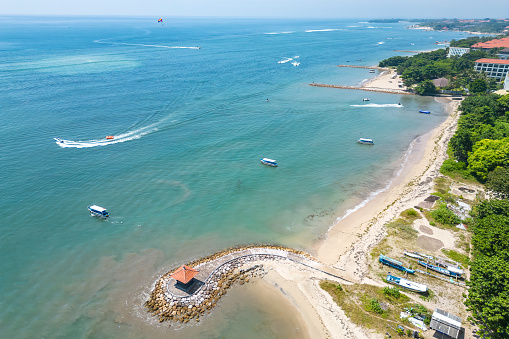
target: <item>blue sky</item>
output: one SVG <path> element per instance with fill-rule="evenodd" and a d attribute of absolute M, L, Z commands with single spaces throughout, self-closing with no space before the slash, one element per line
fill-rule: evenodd
<path fill-rule="evenodd" d="M 192 0 L 186 1 L 164 0 L 17 0 L 15 1 L 4 1 L 0 9 L 0 14 L 27 15 L 66 15 L 151 16 L 205 16 L 234 17 L 327 18 L 477 18 L 509 18 L 508 0 L 491 0 L 487 2 L 482 2 L 470 0 L 295 0 Z"/>

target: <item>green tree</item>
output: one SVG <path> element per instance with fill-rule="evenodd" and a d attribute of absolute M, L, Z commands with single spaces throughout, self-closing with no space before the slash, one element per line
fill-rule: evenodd
<path fill-rule="evenodd" d="M 411 66 L 413 67 L 408 68 L 403 72 L 401 76 L 404 81 L 405 86 L 411 86 L 423 80 L 422 74 L 420 68 Z"/>
<path fill-rule="evenodd" d="M 486 187 L 496 192 L 501 194 L 506 197 L 509 196 L 509 168 L 505 167 L 498 167 L 488 174 L 486 185 Z"/>
<path fill-rule="evenodd" d="M 401 64 L 407 60 L 408 58 L 409 57 L 395 56 L 384 60 L 383 60 L 379 63 L 379 67 L 395 67 Z"/>
<path fill-rule="evenodd" d="M 436 88 L 432 81 L 430 80 L 425 80 L 421 82 L 417 84 L 417 85 L 415 88 L 415 92 L 422 95 L 423 94 L 433 94 L 437 92 Z"/>
<path fill-rule="evenodd" d="M 474 247 L 474 253 L 477 255 L 494 256 L 502 254 L 504 252 L 509 255 L 509 218 L 503 215 L 490 215 L 481 219 L 476 219 L 473 225 L 474 235 L 472 239 L 472 244 Z"/>
<path fill-rule="evenodd" d="M 486 92 L 487 88 L 488 90 L 488 85 L 485 80 L 481 79 L 477 79 L 470 84 L 469 87 L 470 92 L 475 93 L 479 93 Z"/>
<path fill-rule="evenodd" d="M 509 218 L 509 201 L 504 199 L 492 199 L 490 200 L 485 200 L 474 206 L 473 210 L 472 215 L 475 219 L 480 219 L 485 218 L 491 215 L 502 215 Z"/>
<path fill-rule="evenodd" d="M 474 144 L 472 152 L 468 155 L 468 167 L 478 178 L 484 182 L 487 178 L 488 173 L 494 170 L 498 166 L 509 167 L 509 138 L 503 138 L 505 139 L 495 140 L 484 139 Z"/>
<path fill-rule="evenodd" d="M 479 333 L 483 338 L 500 339 L 509 337 L 509 295 L 509 258 L 497 256 L 489 257 L 483 255 L 476 257 L 471 267 L 471 278 L 467 283 L 469 287 L 468 296 L 465 302 L 468 311 L 472 312 L 472 317 L 469 319 L 480 328 Z"/>
<path fill-rule="evenodd" d="M 472 137 L 472 132 L 465 128 L 459 128 L 455 135 L 451 139 L 449 145 L 452 149 L 454 155 L 457 160 L 463 162 L 467 162 L 468 158 L 468 153 L 471 152 L 473 144 Z"/>
<path fill-rule="evenodd" d="M 503 111 L 509 111 L 509 94 L 506 94 L 498 99 L 497 101 L 500 105 Z"/>

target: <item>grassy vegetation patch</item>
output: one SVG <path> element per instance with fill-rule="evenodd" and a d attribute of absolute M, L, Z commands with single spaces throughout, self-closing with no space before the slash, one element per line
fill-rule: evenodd
<path fill-rule="evenodd" d="M 463 267 L 468 267 L 470 261 L 468 255 L 462 254 L 454 250 L 450 250 L 442 249 L 442 252 L 449 258 L 463 265 Z"/>
<path fill-rule="evenodd" d="M 401 312 L 406 310 L 413 314 L 429 315 L 430 313 L 425 307 L 412 301 L 409 297 L 402 293 L 395 287 L 387 287 L 381 288 L 376 286 L 360 284 L 361 285 L 338 285 L 338 283 L 330 281 L 322 281 L 320 284 L 321 288 L 328 292 L 354 324 L 383 333 L 388 330 L 388 324 L 394 328 L 404 323 L 399 317 Z M 408 329 L 414 327 L 407 322 L 403 325 Z"/>
<path fill-rule="evenodd" d="M 441 204 L 438 208 L 432 211 L 431 212 L 431 216 L 435 222 L 445 226 L 454 226 L 462 222 L 460 218 L 450 210 L 449 210 L 445 204 Z"/>
<path fill-rule="evenodd" d="M 392 221 L 387 224 L 388 231 L 390 235 L 394 235 L 400 238 L 405 239 L 413 239 L 417 238 L 418 231 L 413 228 L 412 223 L 402 218 L 399 218 L 393 221 Z"/>
<path fill-rule="evenodd" d="M 411 208 L 408 209 L 404 211 L 400 214 L 401 218 L 402 218 L 410 222 L 412 222 L 418 219 L 422 218 L 422 217 L 415 209 Z"/>
<path fill-rule="evenodd" d="M 388 242 L 387 238 L 384 238 L 383 240 L 372 249 L 371 254 L 372 258 L 378 258 L 380 255 L 381 254 L 389 253 L 391 251 L 392 247 L 392 246 L 389 245 Z"/>
<path fill-rule="evenodd" d="M 439 172 L 457 181 L 468 182 L 478 182 L 473 176 L 471 172 L 467 167 L 466 163 L 458 161 L 452 159 L 448 159 L 443 162 Z"/>
<path fill-rule="evenodd" d="M 462 232 L 461 231 L 458 235 L 458 241 L 456 242 L 456 246 L 459 248 L 463 249 L 466 253 L 470 253 L 470 241 L 468 236 L 467 236 Z"/>

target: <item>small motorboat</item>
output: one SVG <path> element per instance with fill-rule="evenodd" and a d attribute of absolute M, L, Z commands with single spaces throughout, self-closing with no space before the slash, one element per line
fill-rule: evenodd
<path fill-rule="evenodd" d="M 54 138 L 54 140 L 58 143 L 65 143 L 64 140 L 63 140 L 59 138 Z"/>
<path fill-rule="evenodd" d="M 374 143 L 372 139 L 360 138 L 357 141 L 357 143 L 363 144 L 374 145 Z"/>
<path fill-rule="evenodd" d="M 374 69 L 370 69 L 369 72 L 370 73 L 375 73 L 375 70 Z"/>
<path fill-rule="evenodd" d="M 114 136 L 108 135 L 110 136 L 106 136 L 106 139 L 110 140 L 114 139 Z"/>
<path fill-rule="evenodd" d="M 264 159 L 260 159 L 262 164 L 274 167 L 277 167 L 278 165 L 276 160 L 271 159 L 267 158 L 262 158 Z"/>
<path fill-rule="evenodd" d="M 419 110 L 419 113 L 428 114 L 430 114 L 430 111 L 423 110 Z"/>
<path fill-rule="evenodd" d="M 369 98 L 366 98 L 362 99 L 362 101 L 370 101 L 370 99 Z"/>
<path fill-rule="evenodd" d="M 414 282 L 413 282 L 409 280 L 388 274 L 386 280 L 389 283 L 394 284 L 403 288 L 409 290 L 422 293 L 426 292 L 428 290 L 427 285 Z"/>
<path fill-rule="evenodd" d="M 94 216 L 105 219 L 109 217 L 109 213 L 108 212 L 105 208 L 95 205 L 92 205 L 88 207 L 88 209 L 90 212 L 92 216 Z"/>

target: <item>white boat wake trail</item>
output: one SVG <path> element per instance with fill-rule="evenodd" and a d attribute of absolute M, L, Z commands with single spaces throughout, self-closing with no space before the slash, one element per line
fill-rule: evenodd
<path fill-rule="evenodd" d="M 277 62 L 280 64 L 283 64 L 288 62 L 294 59 L 292 58 L 287 58 L 285 59 Z"/>
<path fill-rule="evenodd" d="M 55 141 L 57 145 L 63 148 L 88 148 L 102 146 L 106 146 L 114 144 L 128 141 L 141 138 L 143 136 L 158 130 L 155 126 L 157 124 L 152 124 L 152 125 L 140 128 L 136 130 L 124 133 L 119 135 L 115 135 L 113 139 L 102 139 L 83 141 L 77 141 L 61 139 L 56 138 Z"/>
<path fill-rule="evenodd" d="M 403 105 L 397 104 L 365 104 L 361 105 L 349 105 L 352 107 L 403 107 Z"/>

